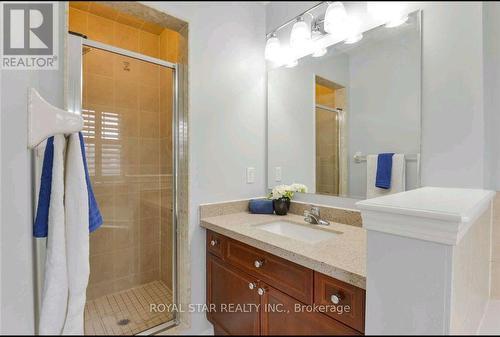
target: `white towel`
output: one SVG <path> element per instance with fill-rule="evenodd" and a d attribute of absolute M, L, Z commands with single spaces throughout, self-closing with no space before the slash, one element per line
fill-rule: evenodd
<path fill-rule="evenodd" d="M 73 134 L 68 137 L 67 145 L 64 136 L 58 135 L 47 141 L 44 158 L 36 218 L 33 232 L 35 237 L 47 237 L 47 248 L 44 283 L 42 293 L 39 332 L 44 335 L 49 334 L 66 334 L 84 335 L 84 312 L 86 297 L 86 290 L 90 273 L 89 258 L 89 232 L 97 229 L 103 222 L 90 183 L 90 178 L 87 173 L 84 152 L 83 136 L 79 134 Z"/>
<path fill-rule="evenodd" d="M 88 282 L 90 270 L 89 261 L 89 225 L 88 221 L 89 213 L 89 202 L 84 168 L 80 140 L 78 134 L 71 134 L 68 139 L 66 155 L 65 188 L 65 208 L 67 256 L 69 294 L 66 320 L 63 331 L 64 335 L 72 334 L 77 335 L 83 335 L 84 331 L 84 311 L 86 299 L 86 290 Z"/>
<path fill-rule="evenodd" d="M 392 162 L 391 185 L 390 189 L 382 189 L 375 186 L 377 169 L 378 155 L 367 155 L 367 191 L 366 195 L 367 199 L 373 198 L 381 196 L 386 195 L 397 193 L 405 191 L 406 187 L 405 166 L 406 166 L 404 154 L 394 154 L 392 158 Z"/>
<path fill-rule="evenodd" d="M 41 308 L 39 328 L 40 335 L 58 335 L 62 333 L 66 315 L 68 296 L 68 279 L 66 253 L 66 237 L 65 222 L 64 199 L 64 163 L 65 139 L 63 135 L 56 135 L 54 138 L 54 151 L 52 171 L 52 179 L 48 220 L 48 231 L 47 246 L 44 283 L 42 291 Z"/>

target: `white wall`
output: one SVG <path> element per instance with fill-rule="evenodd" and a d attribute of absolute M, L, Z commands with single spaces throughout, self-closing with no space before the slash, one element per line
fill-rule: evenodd
<path fill-rule="evenodd" d="M 373 277 L 367 277 L 366 325 L 365 330 L 367 335 L 378 334 L 385 335 L 413 334 L 418 335 L 443 335 L 448 333 L 449 329 L 448 319 L 451 276 L 450 258 L 452 254 L 452 247 L 432 242 L 369 230 L 367 234 L 367 274 Z M 421 284 L 425 284 L 423 291 L 416 291 L 421 289 Z"/>
<path fill-rule="evenodd" d="M 1 170 L 1 232 L 0 236 L 1 264 L 2 269 L 0 282 L 1 292 L 1 304 L 0 329 L 1 334 L 34 334 L 34 298 L 33 267 L 32 226 L 32 203 L 31 164 L 30 153 L 27 148 L 27 95 L 29 86 L 38 89 L 42 96 L 56 106 L 63 107 L 63 77 L 64 63 L 60 62 L 58 71 L 41 70 L 37 71 L 23 71 L 1 70 L 1 138 L 0 142 Z M 64 6 L 60 5 L 59 20 L 60 33 L 59 38 L 59 51 L 63 50 L 64 24 Z M 60 54 L 59 59 L 64 60 Z"/>
<path fill-rule="evenodd" d="M 483 112 L 483 62 L 482 39 L 482 4 L 478 2 L 410 2 L 406 4 L 408 12 L 418 9 L 423 9 L 422 92 L 422 185 L 450 187 L 482 187 L 484 182 L 484 150 L 485 146 Z M 285 18 L 293 17 L 292 13 L 298 14 L 304 10 L 304 4 L 270 4 L 268 10 L 267 29 L 277 26 Z"/>
<path fill-rule="evenodd" d="M 299 14 L 307 10 L 320 2 L 318 1 L 269 1 L 266 7 L 266 31 L 269 32 L 287 21 L 292 19 Z"/>
<path fill-rule="evenodd" d="M 263 56 L 265 41 L 265 12 L 264 5 L 260 3 L 229 2 L 219 3 L 193 2 L 147 2 L 146 4 L 189 22 L 189 98 L 190 212 L 191 278 L 192 303 L 205 303 L 205 232 L 199 225 L 198 206 L 203 203 L 260 196 L 265 194 L 266 150 L 266 94 L 265 90 L 266 74 Z M 192 316 L 192 332 L 197 333 L 205 330 L 210 326 L 203 313 Z M 246 169 L 249 165 L 256 168 L 256 183 L 246 184 Z"/>

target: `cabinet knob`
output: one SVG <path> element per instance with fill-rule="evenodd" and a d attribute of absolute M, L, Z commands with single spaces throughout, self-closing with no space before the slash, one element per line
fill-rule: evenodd
<path fill-rule="evenodd" d="M 332 294 L 330 298 L 332 303 L 336 305 L 339 304 L 342 298 L 339 294 L 334 294 L 333 296 Z"/>
<path fill-rule="evenodd" d="M 256 284 L 252 282 L 253 283 L 249 283 L 249 285 L 248 285 L 250 290 L 252 290 L 256 288 Z"/>
<path fill-rule="evenodd" d="M 258 288 L 258 291 L 257 291 L 260 296 L 264 295 L 266 291 L 264 288 Z"/>
<path fill-rule="evenodd" d="M 214 239 L 210 241 L 210 245 L 212 246 L 216 246 L 218 242 L 216 242 L 218 241 Z"/>
<path fill-rule="evenodd" d="M 261 268 L 264 264 L 264 260 L 257 260 L 254 262 L 254 266 L 257 268 Z"/>

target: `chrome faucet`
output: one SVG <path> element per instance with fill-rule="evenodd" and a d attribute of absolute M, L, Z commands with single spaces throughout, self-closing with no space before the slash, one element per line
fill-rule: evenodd
<path fill-rule="evenodd" d="M 305 221 L 311 224 L 323 225 L 326 226 L 331 225 L 328 221 L 321 219 L 320 214 L 320 208 L 316 206 L 311 206 L 311 210 L 310 211 L 306 210 L 304 212 L 304 221 Z"/>

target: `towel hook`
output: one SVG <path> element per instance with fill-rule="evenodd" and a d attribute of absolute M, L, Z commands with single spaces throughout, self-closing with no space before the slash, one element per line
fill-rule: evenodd
<path fill-rule="evenodd" d="M 34 148 L 46 139 L 57 134 L 65 134 L 78 132 L 83 129 L 83 119 L 80 114 L 71 112 L 55 107 L 42 98 L 35 88 L 30 88 L 28 94 L 28 148 L 32 149 Z"/>

